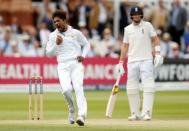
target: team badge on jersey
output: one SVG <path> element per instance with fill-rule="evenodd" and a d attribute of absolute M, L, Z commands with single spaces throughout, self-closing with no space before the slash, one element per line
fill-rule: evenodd
<path fill-rule="evenodd" d="M 72 34 L 68 34 L 67 37 L 68 39 L 72 39 L 72 40 L 77 38 Z"/>

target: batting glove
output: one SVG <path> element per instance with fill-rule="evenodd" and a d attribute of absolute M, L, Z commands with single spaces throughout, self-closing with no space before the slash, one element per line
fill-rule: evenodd
<path fill-rule="evenodd" d="M 156 68 L 162 65 L 163 63 L 163 56 L 159 55 L 161 54 L 156 54 L 154 60 L 154 67 Z"/>
<path fill-rule="evenodd" d="M 123 62 L 120 61 L 119 64 L 118 64 L 115 66 L 116 72 L 118 75 L 123 75 L 125 72 L 123 65 Z"/>

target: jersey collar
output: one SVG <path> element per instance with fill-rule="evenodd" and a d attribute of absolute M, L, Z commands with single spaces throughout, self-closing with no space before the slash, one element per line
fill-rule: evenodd
<path fill-rule="evenodd" d="M 64 37 L 66 33 L 70 31 L 69 30 L 73 29 L 72 28 L 69 24 L 68 26 L 68 29 L 64 32 L 59 32 L 57 28 L 56 31 L 56 32 L 62 34 Z"/>
<path fill-rule="evenodd" d="M 142 26 L 144 21 L 142 19 L 138 25 L 134 25 L 134 23 L 131 24 L 135 27 L 139 27 Z"/>

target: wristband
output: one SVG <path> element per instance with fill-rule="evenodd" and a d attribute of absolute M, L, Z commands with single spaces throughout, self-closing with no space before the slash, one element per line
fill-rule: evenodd
<path fill-rule="evenodd" d="M 156 52 L 160 52 L 161 48 L 160 45 L 156 45 L 158 46 L 155 46 L 155 50 Z"/>
<path fill-rule="evenodd" d="M 124 62 L 123 61 L 119 61 L 119 63 L 123 64 Z"/>

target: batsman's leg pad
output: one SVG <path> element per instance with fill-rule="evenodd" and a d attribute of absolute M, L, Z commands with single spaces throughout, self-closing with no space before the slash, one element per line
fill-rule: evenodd
<path fill-rule="evenodd" d="M 155 89 L 155 85 L 154 78 L 148 78 L 150 79 L 146 79 L 142 81 L 143 85 L 142 83 L 143 87 L 143 104 L 142 113 L 142 117 L 145 117 L 146 114 L 150 115 L 149 117 L 151 118 L 153 106 L 154 98 Z"/>
<path fill-rule="evenodd" d="M 127 80 L 127 94 L 139 94 L 139 88 L 138 83 L 133 80 L 129 80 L 128 82 Z"/>
<path fill-rule="evenodd" d="M 151 78 L 146 79 L 142 81 L 143 91 L 146 93 L 154 93 L 155 91 L 155 85 L 154 78 L 151 77 Z"/>
<path fill-rule="evenodd" d="M 138 84 L 137 82 L 132 80 L 133 81 L 129 80 L 127 83 L 127 92 L 129 104 L 131 113 L 131 116 L 137 116 L 135 117 L 139 116 L 140 112 L 139 109 L 140 111 L 140 102 L 139 89 Z"/>

